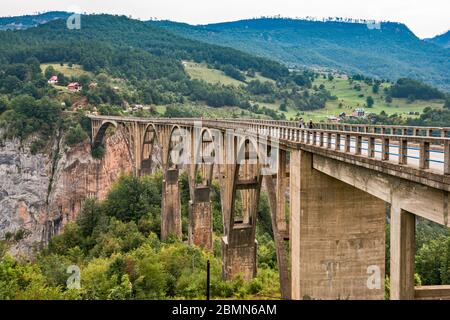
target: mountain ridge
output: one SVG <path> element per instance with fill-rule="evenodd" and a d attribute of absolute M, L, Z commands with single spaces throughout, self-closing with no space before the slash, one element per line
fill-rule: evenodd
<path fill-rule="evenodd" d="M 353 23 L 334 21 L 318 21 L 287 19 L 264 18 L 195 26 L 184 23 L 178 23 L 170 21 L 148 21 L 149 24 L 161 27 L 189 38 L 232 47 L 247 52 L 277 60 L 294 67 L 314 67 L 334 69 L 349 73 L 362 73 L 372 77 L 395 80 L 402 77 L 410 77 L 438 86 L 442 89 L 450 90 L 450 78 L 446 70 L 450 69 L 449 55 L 448 51 L 434 44 L 421 40 L 405 24 L 390 22 L 383 22 L 376 24 Z"/>
<path fill-rule="evenodd" d="M 450 30 L 442 34 L 436 36 L 432 38 L 426 39 L 424 40 L 429 42 L 443 47 L 446 48 L 450 49 Z"/>

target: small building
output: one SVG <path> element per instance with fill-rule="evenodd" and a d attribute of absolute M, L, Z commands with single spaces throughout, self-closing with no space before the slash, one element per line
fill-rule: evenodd
<path fill-rule="evenodd" d="M 365 115 L 365 110 L 362 108 L 356 108 L 352 114 L 351 116 L 357 118 L 363 118 L 367 115 Z"/>
<path fill-rule="evenodd" d="M 341 119 L 337 117 L 333 116 L 329 116 L 328 118 L 328 122 L 333 123 L 337 123 L 341 121 Z"/>
<path fill-rule="evenodd" d="M 57 84 L 58 82 L 58 77 L 56 76 L 52 76 L 48 81 L 49 84 Z"/>
<path fill-rule="evenodd" d="M 77 82 L 73 83 L 70 83 L 67 87 L 68 90 L 72 92 L 78 92 L 82 90 L 82 86 Z"/>
<path fill-rule="evenodd" d="M 89 89 L 92 90 L 96 88 L 97 88 L 98 84 L 94 82 L 91 82 L 89 85 Z"/>

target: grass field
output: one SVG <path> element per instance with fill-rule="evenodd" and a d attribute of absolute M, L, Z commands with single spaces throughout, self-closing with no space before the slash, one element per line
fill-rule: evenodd
<path fill-rule="evenodd" d="M 220 70 L 212 69 L 208 68 L 206 64 L 201 64 L 189 61 L 184 61 L 184 68 L 191 78 L 196 79 L 203 80 L 206 82 L 214 84 L 219 83 L 226 85 L 231 85 L 236 86 L 245 85 L 246 83 L 232 78 L 226 75 Z M 254 78 L 246 76 L 246 82 L 254 80 L 258 80 L 262 82 L 267 81 L 274 83 L 276 82 L 271 79 L 264 77 L 260 74 L 256 74 Z"/>
<path fill-rule="evenodd" d="M 425 101 L 417 100 L 409 104 L 406 99 L 395 99 L 389 104 L 385 102 L 386 93 L 382 90 L 391 84 L 384 83 L 380 86 L 379 93 L 375 94 L 372 91 L 372 87 L 367 85 L 362 81 L 355 81 L 351 85 L 346 77 L 341 77 L 336 77 L 331 81 L 321 77 L 315 80 L 313 84 L 318 87 L 322 84 L 338 99 L 328 101 L 324 109 L 313 111 L 300 111 L 291 107 L 284 113 L 287 119 L 296 118 L 299 114 L 306 119 L 316 121 L 326 120 L 330 116 L 337 116 L 343 112 L 350 114 L 357 108 L 364 108 L 367 113 L 373 113 L 378 114 L 383 111 L 390 115 L 395 113 L 404 116 L 415 117 L 409 113 L 422 112 L 425 107 L 441 108 L 444 102 L 440 100 L 434 101 Z M 246 83 L 234 79 L 224 74 L 222 71 L 208 68 L 206 64 L 200 64 L 193 62 L 184 62 L 187 73 L 194 79 L 200 79 L 210 83 L 219 83 L 238 86 Z M 271 109 L 278 111 L 281 101 L 274 103 L 252 102 Z M 246 82 L 255 79 L 262 81 L 274 81 L 257 74 L 255 78 L 247 78 Z M 372 108 L 366 107 L 366 98 L 371 95 L 374 100 L 374 104 Z M 358 83 L 361 87 L 361 91 L 354 90 L 354 86 Z"/>
<path fill-rule="evenodd" d="M 285 114 L 288 119 L 297 117 L 298 112 L 305 119 L 316 121 L 326 120 L 330 116 L 337 116 L 344 111 L 348 115 L 352 113 L 356 108 L 364 108 L 367 113 L 373 113 L 378 114 L 383 111 L 389 115 L 394 114 L 398 114 L 404 116 L 415 117 L 409 113 L 417 112 L 421 113 L 425 107 L 442 108 L 444 100 L 435 100 L 429 101 L 417 100 L 409 104 L 407 99 L 395 99 L 389 104 L 385 102 L 386 93 L 382 90 L 390 84 L 382 84 L 378 94 L 373 94 L 371 85 L 369 86 L 362 81 L 355 81 L 351 85 L 346 78 L 336 78 L 331 81 L 327 79 L 318 78 L 313 84 L 319 87 L 322 83 L 328 91 L 339 99 L 327 101 L 326 108 L 320 110 L 299 112 L 298 110 L 291 108 Z M 371 95 L 374 100 L 374 104 L 372 108 L 366 107 L 366 98 Z M 260 105 L 277 110 L 281 102 L 274 104 L 268 104 L 260 103 Z M 353 88 L 355 84 L 361 85 L 361 91 L 358 91 Z"/>
<path fill-rule="evenodd" d="M 82 75 L 88 75 L 92 76 L 92 74 L 91 73 L 84 70 L 83 70 L 82 66 L 74 64 L 70 68 L 67 63 L 63 64 L 63 66 L 60 65 L 60 63 L 47 63 L 45 64 L 41 64 L 41 68 L 42 72 L 45 72 L 46 68 L 50 66 L 52 66 L 57 72 L 61 72 L 62 73 L 67 77 L 71 77 L 73 76 L 78 77 Z"/>
<path fill-rule="evenodd" d="M 263 115 L 256 115 L 248 111 L 241 109 L 237 107 L 231 107 L 215 108 L 204 105 L 184 105 L 180 106 L 177 106 L 177 108 L 186 110 L 193 115 L 193 117 L 212 119 L 237 118 L 242 117 L 269 118 Z M 164 115 L 167 106 L 156 106 L 156 110 L 160 115 Z"/>
<path fill-rule="evenodd" d="M 361 81 L 358 81 L 351 84 L 346 79 L 340 78 L 336 78 L 332 81 L 320 78 L 314 82 L 315 85 L 320 86 L 320 84 L 324 84 L 325 88 L 338 98 L 337 100 L 328 102 L 325 110 L 317 111 L 322 113 L 338 115 L 341 112 L 351 113 L 356 108 L 361 107 L 365 108 L 366 112 L 377 113 L 377 114 L 384 110 L 387 114 L 392 114 L 396 113 L 400 115 L 409 115 L 410 112 L 422 112 L 425 107 L 439 108 L 443 106 L 444 101 L 440 100 L 430 101 L 417 100 L 411 103 L 408 103 L 407 99 L 393 99 L 392 103 L 389 104 L 385 102 L 386 93 L 382 90 L 390 84 L 382 84 L 378 93 L 376 94 L 372 92 L 372 87 Z M 375 102 L 372 108 L 366 107 L 366 100 L 368 96 L 372 96 Z M 357 91 L 352 87 L 358 83 L 361 87 L 361 91 Z M 341 103 L 342 107 L 338 107 Z"/>

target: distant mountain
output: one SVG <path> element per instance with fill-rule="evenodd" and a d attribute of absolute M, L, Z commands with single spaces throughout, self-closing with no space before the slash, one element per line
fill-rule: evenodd
<path fill-rule="evenodd" d="M 443 47 L 446 48 L 450 48 L 450 30 L 445 33 L 429 39 L 424 39 L 427 41 Z"/>
<path fill-rule="evenodd" d="M 34 15 L 30 15 L 10 17 L 0 17 L 0 30 L 14 30 L 25 29 L 49 22 L 50 21 L 58 19 L 64 19 L 70 16 L 70 13 L 57 11 L 52 11 L 54 12 L 50 12 Z"/>
<path fill-rule="evenodd" d="M 389 22 L 378 24 L 353 23 L 330 21 L 325 22 L 293 19 L 263 18 L 197 26 L 169 21 L 149 21 L 148 23 L 157 26 L 162 27 L 186 37 L 207 42 L 231 47 L 262 56 L 278 60 L 293 66 L 303 66 L 335 69 L 350 73 L 361 73 L 373 77 L 395 79 L 406 77 L 418 79 L 449 91 L 450 87 L 450 51 L 418 38 L 403 24 Z"/>

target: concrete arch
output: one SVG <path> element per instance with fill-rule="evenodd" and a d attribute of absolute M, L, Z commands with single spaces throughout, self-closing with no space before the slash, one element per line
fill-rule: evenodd
<path fill-rule="evenodd" d="M 155 145 L 161 148 L 161 144 L 160 137 L 158 130 L 155 124 L 149 122 L 146 126 L 143 132 L 140 149 L 140 174 L 150 174 L 152 171 L 152 164 L 154 164 L 153 153 Z M 153 135 L 149 136 L 150 132 Z"/>
<path fill-rule="evenodd" d="M 110 120 L 104 120 L 99 128 L 95 134 L 95 136 L 93 138 L 93 143 L 92 145 L 94 149 L 98 147 L 103 144 L 104 137 L 107 130 L 111 125 L 117 129 L 118 128 L 118 124 L 116 121 Z"/>
<path fill-rule="evenodd" d="M 190 146 L 190 142 L 188 138 L 189 134 L 188 130 L 179 125 L 173 125 L 170 130 L 168 142 L 167 153 L 167 163 L 169 166 L 176 166 L 180 165 L 184 161 L 183 156 L 187 156 L 187 151 Z M 176 132 L 180 132 L 179 138 L 180 137 L 179 141 L 174 141 L 174 137 Z M 173 150 L 176 148 L 178 150 Z"/>
<path fill-rule="evenodd" d="M 259 162 L 265 158 L 261 153 L 261 151 L 259 147 L 259 144 L 256 137 L 244 137 L 237 141 L 238 142 L 239 142 L 236 149 L 236 153 L 238 164 L 242 159 L 243 154 L 245 156 L 243 160 L 249 160 L 247 159 L 246 158 L 246 150 L 245 150 L 247 143 L 251 144 L 254 150 L 257 157 L 256 162 L 257 160 L 257 164 L 261 164 Z M 239 136 L 234 138 L 239 139 Z"/>
<path fill-rule="evenodd" d="M 213 164 L 217 161 L 215 161 L 215 156 L 218 152 L 218 148 L 217 141 L 215 141 L 215 137 L 212 132 L 211 129 L 207 128 L 203 128 L 200 134 L 200 141 L 202 144 L 202 149 L 201 149 L 203 152 L 203 144 L 206 143 L 210 143 L 210 148 L 211 150 L 209 155 L 207 156 L 213 157 L 209 160 L 213 160 L 207 162 L 203 161 L 204 163 Z M 202 154 L 202 158 L 203 157 L 207 154 Z"/>

